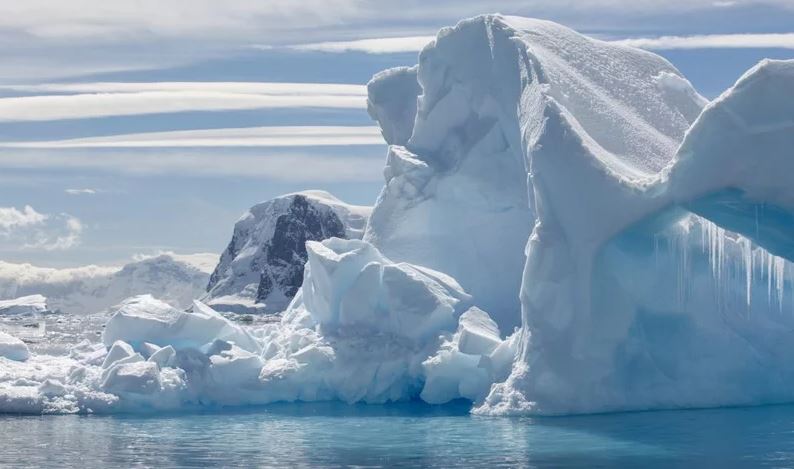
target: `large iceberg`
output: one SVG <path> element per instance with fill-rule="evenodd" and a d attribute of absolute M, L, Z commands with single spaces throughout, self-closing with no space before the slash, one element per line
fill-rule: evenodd
<path fill-rule="evenodd" d="M 709 105 L 666 60 L 647 52 L 586 38 L 564 27 L 543 21 L 491 15 L 465 21 L 444 31 L 421 54 L 417 74 L 421 89 L 411 137 L 402 145 L 389 147 L 385 184 L 364 237 L 394 260 L 422 260 L 429 266 L 451 274 L 504 328 L 517 323 L 518 297 L 522 314 L 519 353 L 509 379 L 494 386 L 485 402 L 474 410 L 480 413 L 567 413 L 791 401 L 794 397 L 790 318 L 793 226 L 791 176 L 794 110 L 792 63 L 766 61 L 743 76 L 735 87 Z M 379 111 L 374 117 L 382 120 L 401 113 Z M 381 124 L 387 128 L 406 127 L 403 121 Z M 371 101 L 387 94 L 381 88 Z"/>

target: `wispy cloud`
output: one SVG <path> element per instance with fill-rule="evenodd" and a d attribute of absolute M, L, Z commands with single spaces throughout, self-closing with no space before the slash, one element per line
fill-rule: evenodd
<path fill-rule="evenodd" d="M 101 137 L 48 141 L 18 142 L 0 142 L 0 148 L 28 148 L 51 149 L 86 148 L 169 148 L 192 147 L 276 147 L 323 146 L 380 145 L 384 143 L 378 127 L 372 126 L 272 126 L 266 127 L 214 129 L 113 135 L 109 137 Z"/>
<path fill-rule="evenodd" d="M 319 147 L 312 152 L 298 152 L 290 149 L 283 152 L 225 152 L 221 154 L 212 149 L 183 151 L 177 150 L 160 151 L 155 149 L 113 150 L 92 151 L 88 150 L 7 150 L 0 153 L 0 168 L 17 169 L 73 170 L 82 172 L 89 170 L 132 175 L 153 175 L 258 178 L 280 181 L 308 183 L 319 182 L 378 181 L 382 179 L 382 148 L 374 147 L 371 155 L 348 156 Z"/>
<path fill-rule="evenodd" d="M 608 40 L 612 43 L 653 50 L 723 48 L 777 48 L 794 49 L 794 33 L 761 33 L 757 34 L 727 34 L 676 36 L 644 37 Z M 331 53 L 362 52 L 372 54 L 384 54 L 406 52 L 419 52 L 436 37 L 433 36 L 408 36 L 404 37 L 373 38 L 349 41 L 339 41 L 289 45 L 284 47 L 294 50 L 314 51 Z"/>
<path fill-rule="evenodd" d="M 94 195 L 98 193 L 98 191 L 94 189 L 86 188 L 80 189 L 68 188 L 70 189 L 65 189 L 65 193 L 69 195 Z"/>
<path fill-rule="evenodd" d="M 27 249 L 40 249 L 48 251 L 69 249 L 79 243 L 83 228 L 81 221 L 77 218 L 65 213 L 52 215 L 40 213 L 27 204 L 22 210 L 12 207 L 0 207 L 0 246 L 5 245 L 20 247 Z"/>
<path fill-rule="evenodd" d="M 633 38 L 611 41 L 614 43 L 653 50 L 696 49 L 727 48 L 777 48 L 794 49 L 794 33 L 777 33 L 773 34 L 726 34 L 679 36 L 664 36 L 652 38 Z"/>
<path fill-rule="evenodd" d="M 435 36 L 408 36 L 402 37 L 375 38 L 347 41 L 334 41 L 292 45 L 287 47 L 294 50 L 328 52 L 333 53 L 356 52 L 361 52 L 373 54 L 381 54 L 411 52 L 421 51 L 426 45 L 435 39 Z"/>
<path fill-rule="evenodd" d="M 366 105 L 366 91 L 364 86 L 354 85 L 314 83 L 205 83 L 176 82 L 172 83 L 94 83 L 72 84 L 24 85 L 8 86 L 4 88 L 20 91 L 68 92 L 75 91 L 81 94 L 63 95 L 57 94 L 0 98 L 0 121 L 40 121 L 192 111 L 238 110 L 268 108 L 324 108 L 363 109 Z"/>

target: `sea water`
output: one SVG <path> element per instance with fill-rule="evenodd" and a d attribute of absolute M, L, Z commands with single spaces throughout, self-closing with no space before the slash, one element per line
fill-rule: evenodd
<path fill-rule="evenodd" d="M 465 404 L 437 406 L 410 404 L 375 406 L 334 404 L 283 404 L 254 409 L 189 414 L 86 416 L 0 416 L 0 467 L 206 467 L 210 466 L 279 467 L 416 467 L 615 467 L 794 467 L 794 406 L 627 413 L 570 417 L 496 418 L 471 416 Z"/>

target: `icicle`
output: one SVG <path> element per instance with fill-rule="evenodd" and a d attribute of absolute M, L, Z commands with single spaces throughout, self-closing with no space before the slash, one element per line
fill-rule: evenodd
<path fill-rule="evenodd" d="M 741 237 L 740 240 L 742 247 L 743 261 L 745 273 L 746 293 L 746 302 L 749 314 L 752 300 L 753 254 L 751 241 L 747 238 Z"/>

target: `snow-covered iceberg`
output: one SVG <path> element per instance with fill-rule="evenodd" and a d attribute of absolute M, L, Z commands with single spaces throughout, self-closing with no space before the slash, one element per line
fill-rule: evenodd
<path fill-rule="evenodd" d="M 764 62 L 749 72 L 728 92 L 708 105 L 672 65 L 652 53 L 590 39 L 550 22 L 495 15 L 476 18 L 444 30 L 421 54 L 417 74 L 421 89 L 411 137 L 401 146 L 391 145 L 387 159 L 386 185 L 376 205 L 365 238 L 394 260 L 420 260 L 451 275 L 504 327 L 516 322 L 518 297 L 522 314 L 520 354 L 507 381 L 495 385 L 486 401 L 475 409 L 481 413 L 567 413 L 789 401 L 793 399 L 790 335 L 791 260 L 794 225 L 791 182 L 793 99 L 792 62 Z M 380 110 L 373 115 L 381 121 L 399 113 Z M 381 126 L 405 128 L 404 119 Z M 370 102 L 389 94 L 380 88 Z M 395 79 L 386 73 L 374 80 Z"/>
<path fill-rule="evenodd" d="M 220 311 L 232 311 L 240 313 L 277 313 L 283 311 L 295 295 L 303 280 L 303 268 L 307 258 L 305 246 L 307 241 L 318 241 L 332 237 L 361 239 L 371 208 L 346 204 L 327 192 L 315 190 L 289 194 L 258 204 L 245 213 L 235 225 L 232 238 L 210 278 L 206 295 L 201 299 L 207 304 Z"/>

